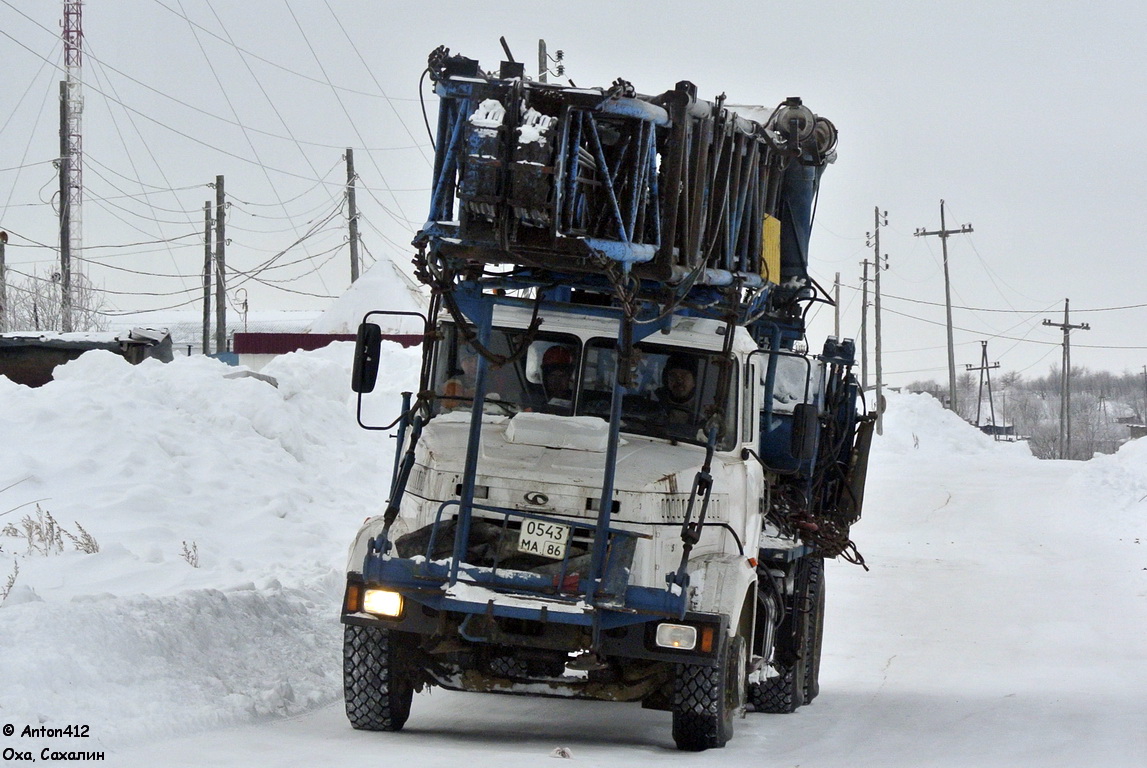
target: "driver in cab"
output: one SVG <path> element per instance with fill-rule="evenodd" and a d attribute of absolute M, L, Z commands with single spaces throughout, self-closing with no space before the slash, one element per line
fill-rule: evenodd
<path fill-rule="evenodd" d="M 692 425 L 696 420 L 696 385 L 697 361 L 695 357 L 684 354 L 674 354 L 669 356 L 662 371 L 662 386 L 656 390 L 655 396 L 660 407 L 665 424 L 669 426 Z"/>

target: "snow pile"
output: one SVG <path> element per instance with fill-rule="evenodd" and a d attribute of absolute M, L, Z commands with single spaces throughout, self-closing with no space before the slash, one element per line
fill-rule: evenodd
<path fill-rule="evenodd" d="M 1087 463 L 1087 469 L 1083 475 L 1087 483 L 1101 493 L 1109 506 L 1125 503 L 1128 511 L 1135 510 L 1134 516 L 1141 520 L 1147 519 L 1147 439 L 1140 438 L 1124 444 L 1114 455 L 1097 455 Z"/>
<path fill-rule="evenodd" d="M 20 568 L 0 615 L 0 647 L 22 651 L 0 655 L 0 702 L 5 720 L 53 725 L 84 721 L 101 737 L 113 741 L 195 729 L 261 715 L 296 713 L 338 697 L 340 633 L 337 617 L 347 545 L 362 518 L 377 511 L 385 494 L 393 442 L 357 427 L 348 397 L 352 344 L 340 343 L 319 351 L 282 356 L 262 370 L 277 386 L 200 356 L 132 366 L 109 352 L 91 352 L 56 370 L 56 381 L 34 390 L 0 378 L 0 418 L 6 438 L 0 448 L 0 525 L 45 522 L 48 515 L 75 537 L 84 529 L 100 544 L 98 553 L 84 554 L 62 537 L 63 553 L 25 554 L 30 542 L 19 536 L 0 536 L 0 581 Z M 414 388 L 418 353 L 389 344 L 378 396 L 394 401 L 398 390 Z"/>
<path fill-rule="evenodd" d="M 354 334 L 366 314 L 373 310 L 380 310 L 426 313 L 429 301 L 427 292 L 387 257 L 373 265 L 319 316 L 309 325 L 309 332 L 328 334 Z M 421 334 L 423 330 L 422 322 L 415 318 L 400 316 L 375 315 L 370 320 L 382 326 L 384 334 Z"/>
<path fill-rule="evenodd" d="M 954 412 L 944 409 L 934 397 L 924 394 L 901 394 L 891 393 L 885 396 L 889 404 L 888 411 L 884 416 L 884 435 L 877 439 L 877 450 L 885 454 L 892 453 L 902 455 L 912 451 L 931 459 L 947 455 L 994 454 L 1000 451 L 1018 450 L 1022 455 L 1030 455 L 1027 444 L 1001 442 L 970 426 Z"/>

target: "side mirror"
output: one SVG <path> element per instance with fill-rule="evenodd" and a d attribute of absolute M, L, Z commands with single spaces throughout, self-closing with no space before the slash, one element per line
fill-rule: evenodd
<path fill-rule="evenodd" d="M 815 458 L 817 443 L 817 436 L 819 424 L 817 408 L 814 404 L 801 403 L 794 406 L 790 451 L 793 457 L 800 461 L 807 461 Z"/>
<path fill-rule="evenodd" d="M 376 384 L 380 361 L 382 330 L 378 324 L 364 322 L 360 325 L 357 333 L 355 354 L 351 382 L 352 391 L 360 394 L 372 392 Z"/>

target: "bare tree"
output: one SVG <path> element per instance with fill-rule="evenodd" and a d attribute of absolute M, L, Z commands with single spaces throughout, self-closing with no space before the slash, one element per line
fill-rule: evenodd
<path fill-rule="evenodd" d="M 17 279 L 8 281 L 7 328 L 13 331 L 59 331 L 63 327 L 61 291 L 58 273 L 47 277 L 34 273 L 21 280 Z M 72 327 L 77 331 L 97 331 L 106 329 L 106 321 L 101 313 L 104 306 L 104 298 L 83 274 L 72 274 Z"/>

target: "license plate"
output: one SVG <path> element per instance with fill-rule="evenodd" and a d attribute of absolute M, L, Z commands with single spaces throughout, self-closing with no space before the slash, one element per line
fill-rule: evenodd
<path fill-rule="evenodd" d="M 563 559 L 570 533 L 570 526 L 562 525 L 539 520 L 528 519 L 523 522 L 519 535 L 518 551 L 555 559 Z"/>

